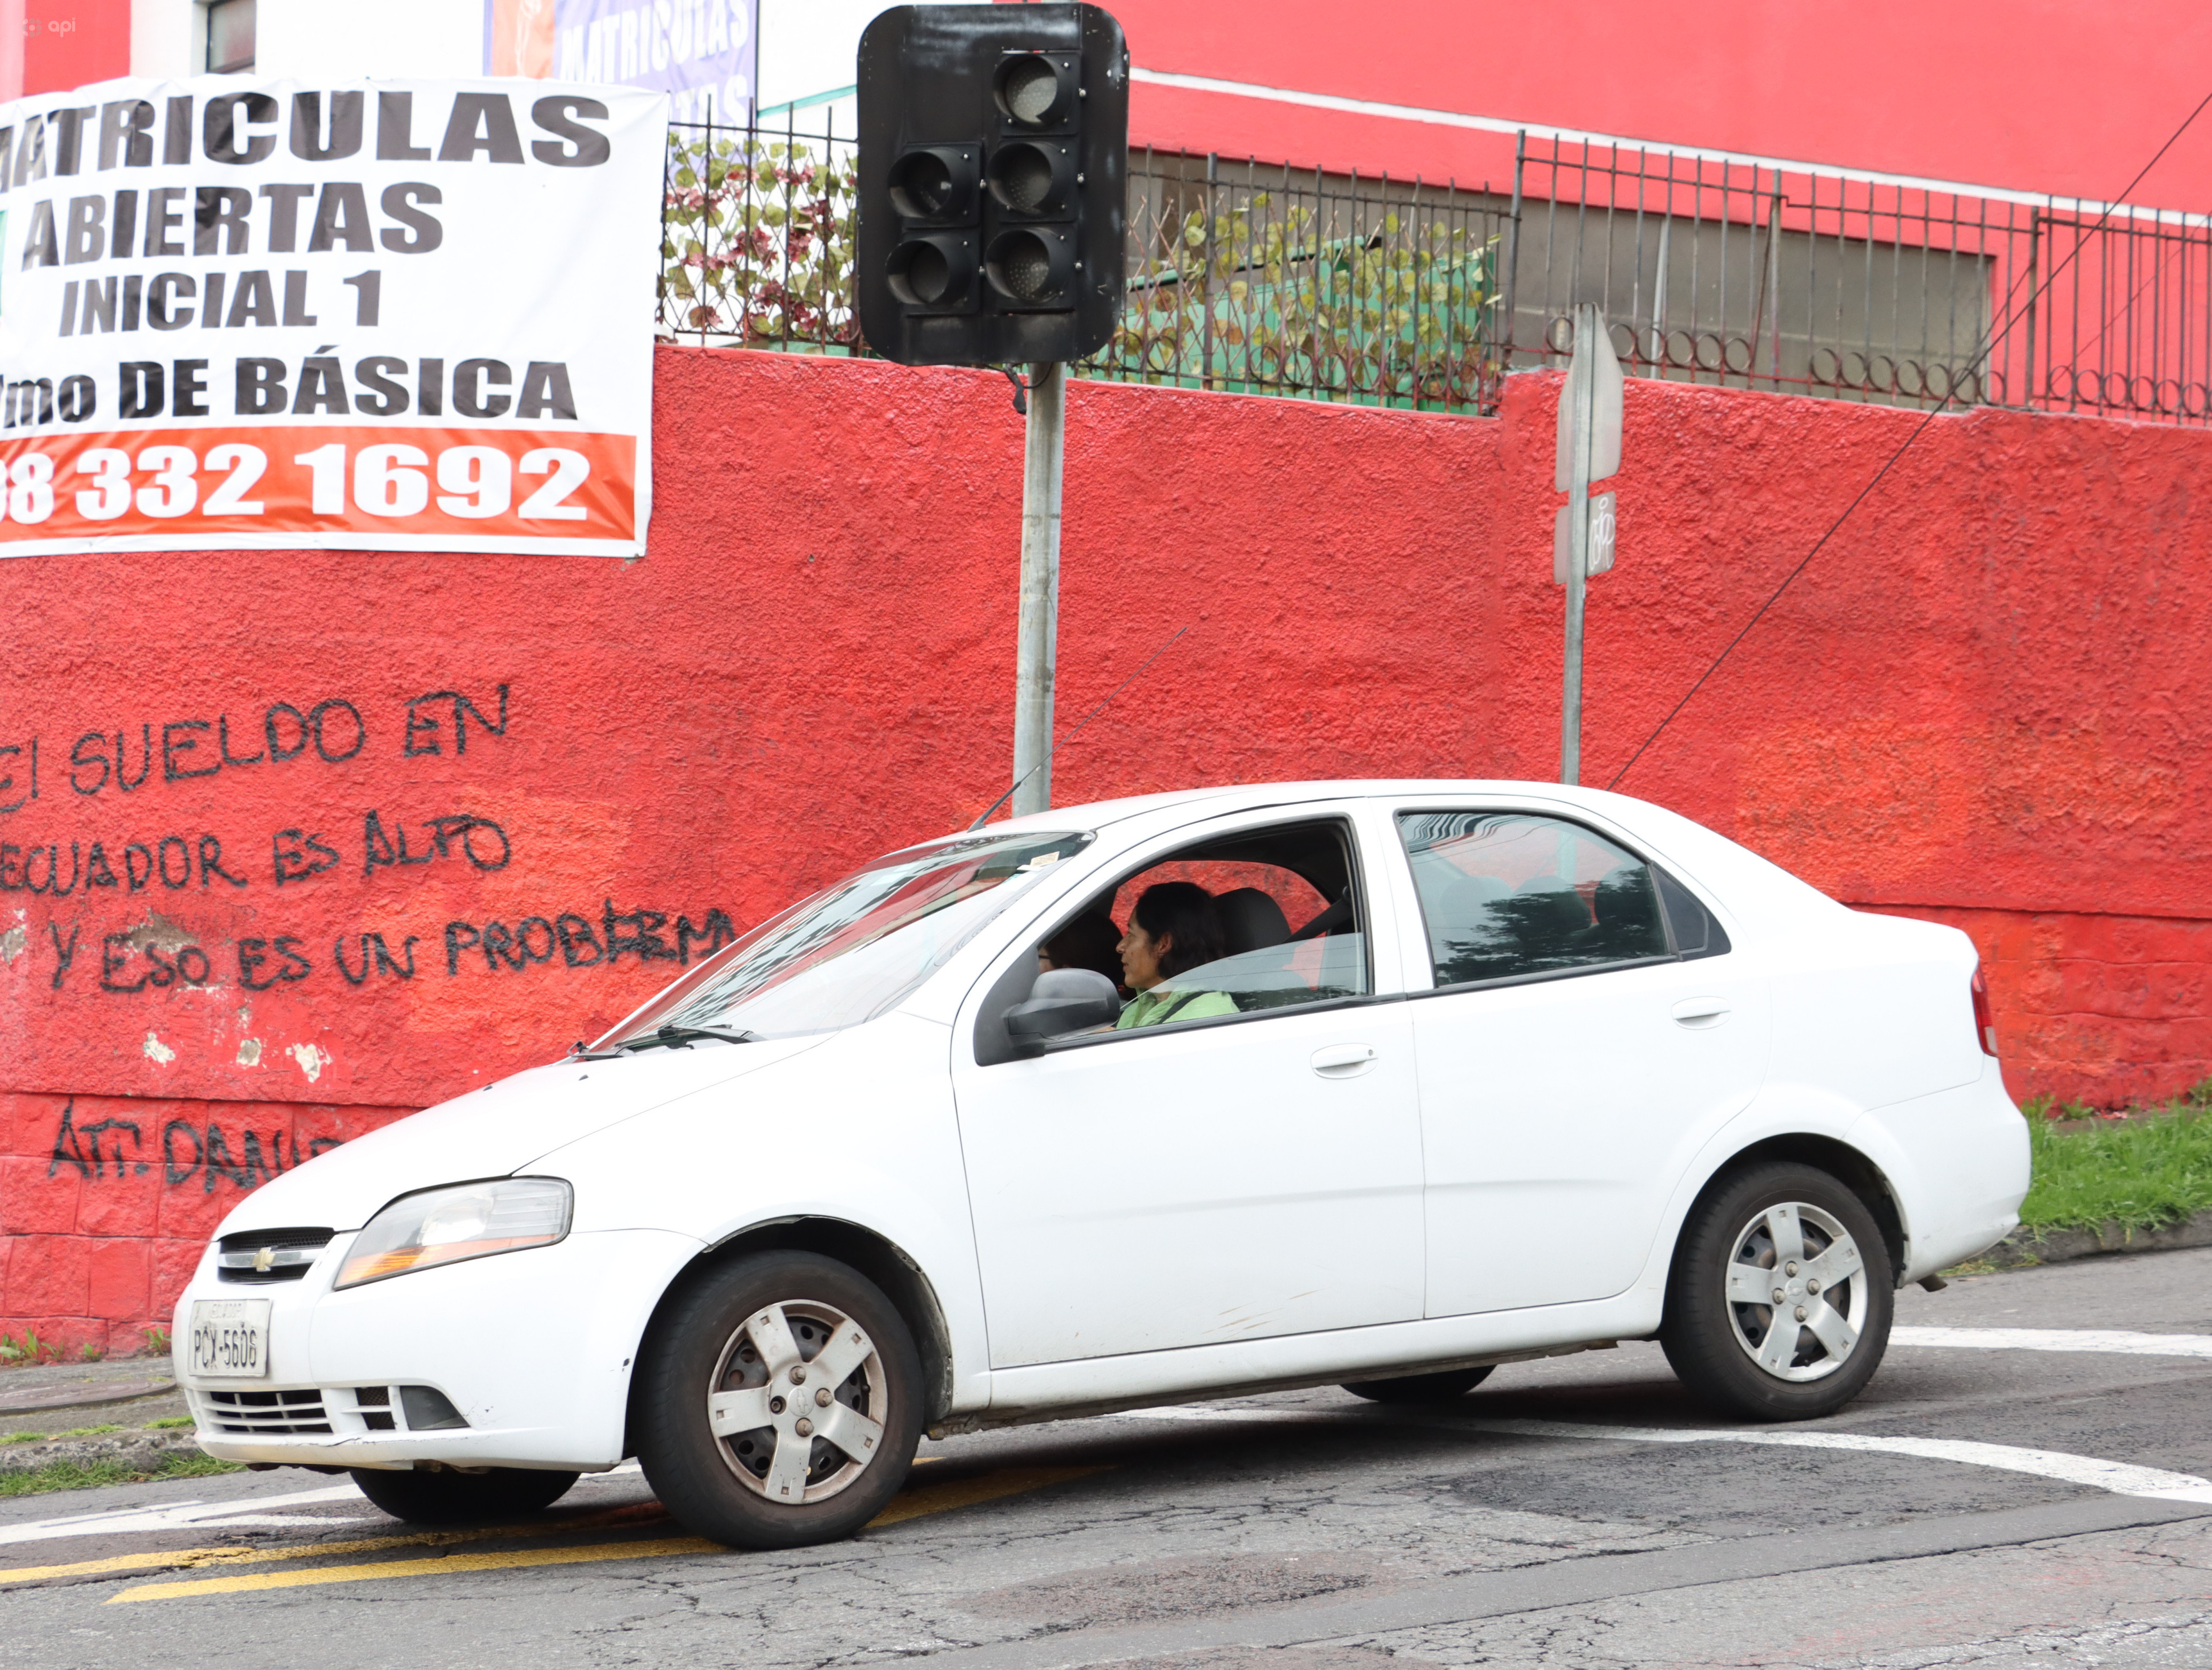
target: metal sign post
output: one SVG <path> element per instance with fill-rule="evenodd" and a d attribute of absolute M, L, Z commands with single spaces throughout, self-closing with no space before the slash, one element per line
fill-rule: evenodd
<path fill-rule="evenodd" d="M 1563 684 L 1560 782 L 1571 785 L 1579 782 L 1585 603 L 1588 577 L 1612 566 L 1613 494 L 1604 494 L 1594 504 L 1589 484 L 1613 475 L 1620 466 L 1624 378 L 1598 309 L 1584 303 L 1575 309 L 1572 357 L 1559 406 L 1555 466 L 1555 487 L 1569 495 L 1568 504 L 1555 516 L 1554 577 L 1567 591 Z M 1601 552 L 1591 535 L 1595 530 L 1601 534 Z M 1601 513 L 1594 529 L 1594 509 Z"/>
<path fill-rule="evenodd" d="M 1050 755 L 1053 733 L 1064 449 L 1066 365 L 1054 363 L 1032 366 L 1025 435 L 1013 772 L 1016 783 L 1010 815 L 1018 817 L 1049 809 L 1051 802 Z"/>

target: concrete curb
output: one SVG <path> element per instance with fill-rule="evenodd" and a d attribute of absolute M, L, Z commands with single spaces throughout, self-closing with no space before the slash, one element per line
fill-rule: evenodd
<path fill-rule="evenodd" d="M 133 1471 L 155 1472 L 167 1455 L 198 1456 L 202 1453 L 190 1428 L 155 1432 L 141 1430 L 0 1447 L 0 1475 L 33 1471 L 59 1461 L 84 1466 L 107 1461 L 118 1462 Z"/>
<path fill-rule="evenodd" d="M 2059 1229 L 2039 1233 L 2023 1228 L 1978 1259 L 2004 1269 L 2066 1261 L 2086 1257 L 2180 1250 L 2212 1246 L 2212 1211 L 2198 1213 L 2179 1222 L 2154 1228 L 2128 1229 L 2112 1221 L 2095 1230 Z"/>

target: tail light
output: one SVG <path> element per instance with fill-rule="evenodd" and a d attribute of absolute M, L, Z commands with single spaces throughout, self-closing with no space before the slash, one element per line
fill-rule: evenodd
<path fill-rule="evenodd" d="M 1971 985 L 1972 1009 L 1979 1043 L 1984 1052 L 1992 1057 L 1999 1056 L 1989 992 L 1984 978 L 1978 966 L 1973 974 Z"/>

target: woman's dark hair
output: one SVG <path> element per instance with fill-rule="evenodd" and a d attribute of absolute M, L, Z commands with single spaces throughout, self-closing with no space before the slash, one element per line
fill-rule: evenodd
<path fill-rule="evenodd" d="M 1152 939 L 1170 938 L 1170 949 L 1158 960 L 1162 973 L 1170 978 L 1225 955 L 1225 939 L 1220 915 L 1214 898 L 1204 887 L 1188 881 L 1170 881 L 1154 884 L 1140 895 L 1133 911 L 1133 918 Z"/>
<path fill-rule="evenodd" d="M 1040 947 L 1055 968 L 1091 970 L 1105 976 L 1119 988 L 1125 976 L 1116 948 L 1122 935 L 1104 910 L 1093 908 L 1072 919 Z"/>

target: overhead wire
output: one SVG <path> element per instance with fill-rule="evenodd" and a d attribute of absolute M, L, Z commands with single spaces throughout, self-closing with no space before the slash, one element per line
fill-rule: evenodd
<path fill-rule="evenodd" d="M 1607 789 L 1616 787 L 1765 616 L 1937 418 L 1951 406 L 1960 379 L 1953 378 L 1950 387 L 1868 480 L 1805 554 L 1609 780 Z M 2209 92 L 2087 230 L 2091 235 L 2099 230 L 2125 204 L 2134 190 L 2212 103 L 2212 94 Z M 2026 274 L 2007 293 L 2003 321 L 1966 369 L 1974 375 L 2027 313 L 2013 305 Z M 2074 249 L 2046 273 L 2027 300 L 2029 308 L 2080 254 L 2087 235 L 2076 239 Z"/>

